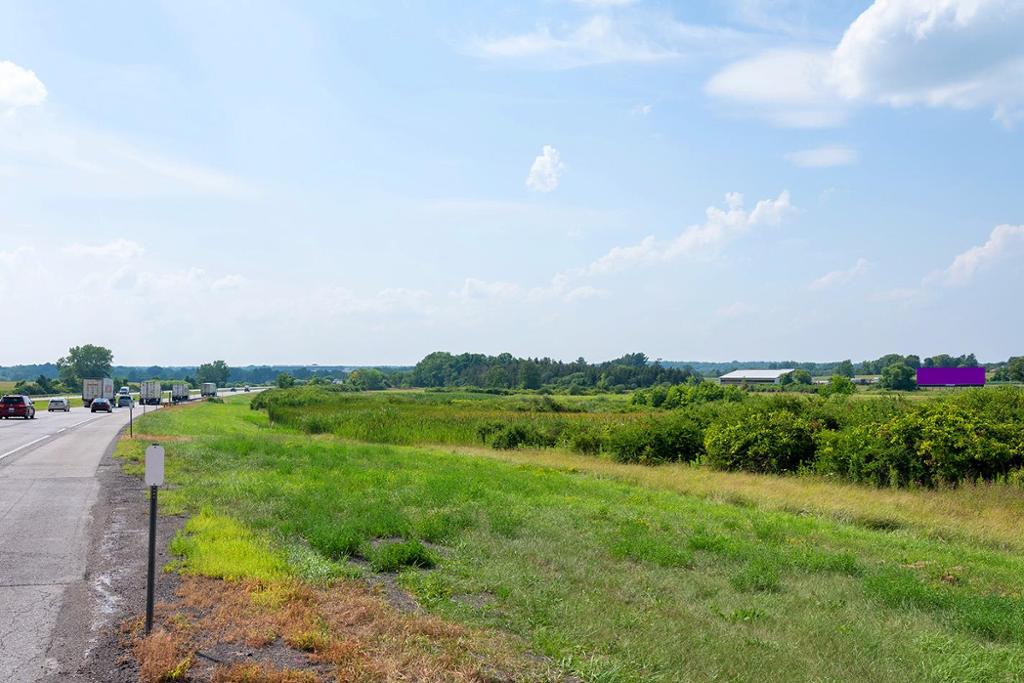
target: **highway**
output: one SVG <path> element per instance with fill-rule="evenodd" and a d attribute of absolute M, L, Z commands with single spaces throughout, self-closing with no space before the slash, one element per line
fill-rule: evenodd
<path fill-rule="evenodd" d="M 64 595 L 75 582 L 84 582 L 91 512 L 98 493 L 97 465 L 129 417 L 128 409 L 120 409 L 111 414 L 90 412 L 84 408 L 74 408 L 68 413 L 39 412 L 35 420 L 12 419 L 0 420 L 0 681 L 33 682 L 51 673 L 55 663 L 46 657 Z"/>

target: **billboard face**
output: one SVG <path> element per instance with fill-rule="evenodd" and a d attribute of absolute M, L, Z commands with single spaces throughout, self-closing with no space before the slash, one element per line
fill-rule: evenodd
<path fill-rule="evenodd" d="M 981 386 L 985 385 L 985 371 L 984 367 L 968 368 L 922 368 L 917 369 L 917 382 L 919 386 L 947 386 L 952 385 Z"/>

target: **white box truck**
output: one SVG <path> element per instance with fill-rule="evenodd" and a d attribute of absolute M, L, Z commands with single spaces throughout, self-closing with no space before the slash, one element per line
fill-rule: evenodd
<path fill-rule="evenodd" d="M 105 398 L 112 401 L 114 394 L 114 384 L 112 378 L 91 378 L 83 380 L 82 398 L 84 407 L 89 407 L 94 399 L 99 398 Z"/>
<path fill-rule="evenodd" d="M 176 403 L 188 401 L 190 398 L 190 389 L 188 384 L 181 382 L 172 383 L 171 396 L 172 403 Z"/>
<path fill-rule="evenodd" d="M 162 386 L 160 380 L 150 380 L 148 381 L 143 381 L 140 386 L 140 402 L 145 405 L 160 405 L 162 401 Z"/>
<path fill-rule="evenodd" d="M 210 382 L 201 384 L 201 397 L 205 398 L 210 397 L 217 397 L 217 384 Z"/>

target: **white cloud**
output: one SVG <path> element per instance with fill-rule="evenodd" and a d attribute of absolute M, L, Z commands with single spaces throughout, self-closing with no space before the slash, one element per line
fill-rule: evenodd
<path fill-rule="evenodd" d="M 946 284 L 957 286 L 969 283 L 978 271 L 1001 259 L 1019 254 L 1024 256 L 1024 225 L 1013 225 L 1003 224 L 994 228 L 984 244 L 975 246 L 956 256 L 951 264 L 943 273 L 943 279 Z"/>
<path fill-rule="evenodd" d="M 555 32 L 545 25 L 529 33 L 476 41 L 472 47 L 472 51 L 482 57 L 493 59 L 527 59 L 540 60 L 542 65 L 551 68 L 570 68 L 587 65 L 626 62 L 655 62 L 677 57 L 678 53 L 672 49 L 651 41 L 643 35 L 628 31 L 618 22 L 607 16 L 599 15 L 590 18 L 576 28 L 561 33 Z"/>
<path fill-rule="evenodd" d="M 146 149 L 111 134 L 67 123 L 53 112 L 43 109 L 15 116 L 0 116 L 0 158 L 9 163 L 14 181 L 51 197 L 59 194 L 84 195 L 91 198 L 112 196 L 125 197 L 190 194 L 218 195 L 233 198 L 243 198 L 253 195 L 252 187 L 232 175 L 203 165 L 170 158 L 154 150 Z M 0 101 L 0 114 L 4 107 Z"/>
<path fill-rule="evenodd" d="M 541 154 L 534 159 L 526 180 L 526 186 L 533 191 L 548 193 L 557 188 L 561 177 L 565 170 L 565 166 L 561 161 L 558 150 L 551 145 L 544 145 Z"/>
<path fill-rule="evenodd" d="M 635 115 L 639 115 L 646 116 L 650 114 L 653 110 L 653 104 L 637 104 L 631 109 L 631 113 Z"/>
<path fill-rule="evenodd" d="M 451 293 L 451 296 L 465 303 L 498 299 L 517 299 L 523 296 L 523 290 L 518 284 L 502 281 L 486 281 L 475 278 L 467 278 L 460 290 Z"/>
<path fill-rule="evenodd" d="M 635 4 L 638 0 L 571 0 L 575 4 L 593 8 L 603 8 L 622 7 Z"/>
<path fill-rule="evenodd" d="M 710 95 L 756 109 L 759 115 L 778 125 L 809 128 L 835 126 L 847 120 L 850 104 L 838 97 L 831 85 L 831 54 L 824 50 L 774 50 L 730 65 L 711 78 L 705 89 Z"/>
<path fill-rule="evenodd" d="M 760 200 L 749 213 L 743 206 L 743 196 L 738 193 L 730 193 L 726 195 L 727 208 L 707 207 L 705 223 L 690 226 L 670 241 L 659 241 L 653 236 L 648 236 L 636 244 L 623 247 L 615 247 L 591 264 L 586 270 L 591 274 L 601 274 L 619 271 L 638 264 L 668 261 L 683 255 L 692 255 L 712 250 L 760 225 L 777 225 L 787 216 L 795 211 L 787 191 L 783 191 L 776 199 Z"/>
<path fill-rule="evenodd" d="M 237 274 L 229 274 L 215 280 L 210 284 L 213 291 L 219 291 L 237 289 L 243 287 L 248 283 L 248 279 L 241 275 Z"/>
<path fill-rule="evenodd" d="M 544 69 L 566 69 L 613 63 L 656 64 L 668 61 L 705 55 L 735 54 L 738 50 L 747 49 L 760 39 L 733 29 L 684 23 L 658 13 L 630 11 L 612 16 L 606 13 L 591 16 L 578 25 L 552 27 L 544 24 L 529 32 L 499 37 L 477 38 L 468 47 L 469 53 L 484 59 L 522 63 Z"/>
<path fill-rule="evenodd" d="M 730 319 L 744 316 L 753 312 L 755 308 L 749 304 L 741 302 L 737 302 L 724 306 L 718 308 L 715 313 L 716 317 L 724 319 Z"/>
<path fill-rule="evenodd" d="M 858 157 L 857 151 L 851 148 L 840 146 L 826 146 L 817 148 L 797 151 L 785 155 L 786 160 L 800 167 L 820 168 L 847 165 L 854 163 Z"/>
<path fill-rule="evenodd" d="M 870 263 L 865 258 L 858 258 L 854 265 L 849 268 L 832 271 L 814 280 L 808 287 L 812 290 L 820 290 L 842 285 L 847 284 L 866 271 Z"/>
<path fill-rule="evenodd" d="M 22 107 L 42 104 L 47 96 L 46 88 L 33 71 L 24 68 L 9 61 L 0 61 L 0 110 L 7 108 L 11 109 Z"/>
<path fill-rule="evenodd" d="M 145 251 L 142 245 L 134 241 L 123 238 L 119 238 L 105 244 L 97 245 L 89 245 L 77 243 L 68 246 L 63 249 L 65 253 L 76 256 L 117 259 L 115 260 L 129 260 L 141 256 Z"/>
<path fill-rule="evenodd" d="M 730 65 L 710 80 L 706 90 L 714 96 L 754 108 L 758 114 L 780 125 L 805 126 L 835 125 L 843 122 L 855 105 L 882 104 L 899 107 L 917 105 L 966 109 L 985 107 L 993 109 L 993 116 L 1008 125 L 1021 116 L 1024 91 L 1024 4 L 1017 0 L 877 0 L 850 25 L 834 49 L 798 49 L 770 52 Z"/>

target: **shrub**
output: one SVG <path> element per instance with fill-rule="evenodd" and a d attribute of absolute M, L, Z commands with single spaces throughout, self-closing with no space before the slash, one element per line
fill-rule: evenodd
<path fill-rule="evenodd" d="M 557 441 L 557 435 L 546 433 L 531 424 L 510 424 L 498 427 L 491 432 L 490 443 L 494 448 L 508 450 L 523 447 L 550 447 L 555 445 Z"/>
<path fill-rule="evenodd" d="M 815 447 L 812 430 L 806 420 L 788 411 L 753 412 L 737 422 L 728 423 L 714 423 L 707 429 L 704 441 L 708 464 L 715 469 L 776 473 L 794 472 L 813 460 Z"/>
<path fill-rule="evenodd" d="M 694 420 L 683 417 L 674 417 L 670 419 L 648 419 L 620 425 L 611 432 L 608 445 L 614 459 L 619 462 L 651 464 L 674 461 L 692 461 L 698 459 L 703 451 L 703 435 L 700 427 Z"/>
<path fill-rule="evenodd" d="M 849 395 L 856 392 L 856 387 L 850 378 L 840 375 L 833 375 L 827 384 L 823 385 L 819 388 L 819 393 L 825 396 L 840 395 Z"/>
<path fill-rule="evenodd" d="M 608 438 L 603 430 L 595 426 L 582 423 L 578 423 L 562 432 L 562 442 L 569 448 L 577 452 L 589 455 L 596 455 L 608 447 Z"/>
<path fill-rule="evenodd" d="M 817 455 L 815 470 L 820 474 L 839 477 L 853 481 L 878 486 L 906 486 L 913 483 L 921 483 L 926 477 L 924 464 L 914 453 L 884 438 L 875 426 L 854 426 L 839 431 L 825 430 L 816 435 Z"/>
<path fill-rule="evenodd" d="M 405 567 L 428 568 L 434 567 L 437 561 L 433 553 L 418 541 L 402 541 L 398 542 L 383 543 L 371 552 L 370 563 L 372 569 L 376 572 L 393 572 Z"/>

